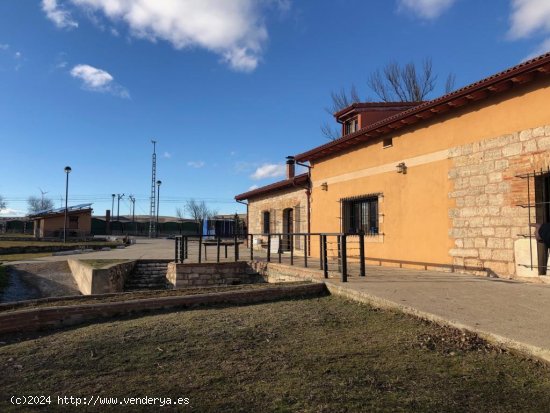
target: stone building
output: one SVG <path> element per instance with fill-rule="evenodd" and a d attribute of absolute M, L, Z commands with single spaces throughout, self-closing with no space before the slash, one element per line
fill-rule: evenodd
<path fill-rule="evenodd" d="M 267 234 L 294 233 L 298 234 L 309 232 L 309 178 L 307 173 L 295 175 L 294 162 L 288 161 L 286 179 L 236 196 L 235 199 L 240 202 L 248 201 L 247 206 L 247 221 L 248 233 L 257 235 L 254 240 L 254 249 L 267 248 Z M 282 251 L 289 251 L 291 247 L 295 252 L 303 253 L 304 243 L 303 237 L 298 236 L 291 237 L 285 235 L 280 238 L 272 237 L 273 244 L 272 249 L 277 249 L 279 242 Z"/>
<path fill-rule="evenodd" d="M 550 222 L 550 52 L 431 101 L 414 103 L 406 107 L 395 104 L 355 104 L 336 114 L 336 120 L 342 124 L 343 137 L 297 155 L 296 162 L 310 162 L 310 231 L 314 233 L 366 233 L 366 255 L 378 263 L 417 265 L 432 264 L 457 271 L 482 271 L 501 276 L 518 277 L 543 275 L 547 269 L 548 251 L 534 240 L 532 223 Z M 264 207 L 253 211 L 249 218 L 254 222 L 259 220 L 258 211 L 265 211 L 276 199 L 276 192 L 261 192 Z M 319 253 L 319 246 L 311 245 L 312 256 Z"/>

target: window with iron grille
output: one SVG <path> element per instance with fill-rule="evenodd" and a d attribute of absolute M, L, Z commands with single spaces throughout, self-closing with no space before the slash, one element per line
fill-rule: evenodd
<path fill-rule="evenodd" d="M 269 234 L 270 232 L 270 212 L 268 211 L 264 211 L 263 214 L 263 233 L 265 234 Z"/>
<path fill-rule="evenodd" d="M 369 196 L 365 197 L 343 200 L 342 201 L 343 230 L 345 233 L 356 234 L 362 231 L 366 234 L 374 235 L 379 233 L 378 196 Z"/>

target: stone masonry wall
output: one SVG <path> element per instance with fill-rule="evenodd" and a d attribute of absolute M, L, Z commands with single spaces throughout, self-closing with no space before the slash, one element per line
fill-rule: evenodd
<path fill-rule="evenodd" d="M 246 262 L 224 263 L 213 264 L 209 263 L 203 264 L 195 264 L 175 263 L 173 262 L 168 264 L 167 275 L 168 282 L 175 288 L 221 285 L 247 284 L 264 281 Z"/>
<path fill-rule="evenodd" d="M 283 210 L 287 208 L 294 208 L 294 220 L 293 225 L 295 233 L 303 233 L 307 232 L 307 196 L 304 188 L 294 188 L 265 196 L 254 198 L 249 201 L 248 216 L 248 223 L 249 233 L 254 234 L 263 234 L 263 211 L 269 211 L 271 215 L 270 220 L 270 229 L 272 233 L 279 233 L 283 232 Z M 301 241 L 296 238 L 295 245 L 295 250 L 302 250 Z M 266 237 L 260 237 L 257 239 L 266 242 Z M 260 250 L 261 246 L 255 243 L 255 248 Z"/>
<path fill-rule="evenodd" d="M 492 138 L 450 149 L 449 156 L 452 164 L 449 171 L 449 178 L 454 186 L 449 195 L 454 205 L 449 211 L 451 222 L 450 236 L 454 239 L 454 248 L 450 250 L 454 265 L 488 269 L 498 275 L 514 277 L 517 273 L 517 264 L 514 259 L 514 242 L 529 232 L 528 209 L 519 205 L 528 203 L 527 180 L 518 178 L 517 175 L 547 168 L 550 164 L 550 125 L 548 125 Z M 534 202 L 533 185 L 531 180 L 531 202 Z"/>

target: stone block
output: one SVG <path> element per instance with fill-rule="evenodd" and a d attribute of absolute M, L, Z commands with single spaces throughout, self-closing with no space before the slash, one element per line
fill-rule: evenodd
<path fill-rule="evenodd" d="M 528 130 L 524 130 L 519 133 L 519 137 L 520 141 L 524 141 L 529 140 L 532 138 L 532 129 L 526 129 Z"/>
<path fill-rule="evenodd" d="M 493 250 L 485 248 L 480 248 L 479 253 L 479 258 L 483 260 L 486 260 L 491 259 Z"/>
<path fill-rule="evenodd" d="M 503 178 L 502 173 L 503 172 L 490 172 L 488 176 L 488 182 L 492 183 L 496 183 L 501 182 Z"/>
<path fill-rule="evenodd" d="M 502 150 L 502 154 L 504 157 L 508 157 L 517 155 L 521 153 L 522 149 L 522 144 L 520 143 L 516 143 L 505 146 Z"/>
<path fill-rule="evenodd" d="M 491 194 L 488 198 L 488 204 L 491 206 L 502 206 L 504 203 L 504 196 L 501 194 Z"/>
<path fill-rule="evenodd" d="M 531 268 L 531 265 L 537 265 L 538 259 L 537 243 L 535 239 L 522 238 L 516 240 L 514 243 L 514 255 L 516 267 L 516 274 L 521 277 L 538 277 L 538 268 Z"/>
<path fill-rule="evenodd" d="M 472 217 L 467 220 L 467 224 L 466 226 L 474 228 L 477 227 L 483 227 L 484 225 L 484 221 L 483 217 Z"/>
<path fill-rule="evenodd" d="M 453 257 L 472 258 L 477 258 L 479 254 L 477 249 L 468 249 L 464 248 L 466 249 L 451 249 L 449 254 Z"/>
<path fill-rule="evenodd" d="M 550 150 L 550 137 L 546 137 L 538 139 L 537 144 L 539 150 Z"/>
<path fill-rule="evenodd" d="M 510 237 L 510 227 L 497 227 L 495 230 L 495 237 L 499 237 L 503 238 L 506 237 Z"/>
<path fill-rule="evenodd" d="M 474 239 L 474 247 L 477 248 L 484 248 L 486 245 L 486 240 L 487 239 L 478 237 Z"/>
<path fill-rule="evenodd" d="M 501 249 L 495 249 L 497 250 L 493 250 L 491 259 L 495 261 L 504 261 L 509 262 L 513 261 L 514 257 L 514 252 L 513 250 Z"/>
<path fill-rule="evenodd" d="M 535 140 L 531 140 L 523 143 L 523 153 L 525 153 L 537 151 L 537 143 Z"/>
<path fill-rule="evenodd" d="M 490 248 L 497 249 L 501 249 L 505 247 L 504 240 L 500 238 L 488 238 L 487 243 L 487 247 Z"/>
<path fill-rule="evenodd" d="M 508 266 L 506 262 L 502 262 L 486 261 L 484 264 L 485 268 L 487 268 L 491 270 L 495 273 L 500 276 L 504 276 L 509 275 L 508 272 Z"/>
<path fill-rule="evenodd" d="M 487 176 L 483 175 L 478 175 L 480 176 L 476 176 L 470 177 L 469 181 L 469 185 L 472 187 L 484 186 L 488 183 L 488 179 Z"/>
<path fill-rule="evenodd" d="M 532 130 L 532 136 L 535 137 L 540 137 L 545 136 L 545 127 L 537 127 Z"/>
<path fill-rule="evenodd" d="M 495 233 L 495 229 L 492 227 L 488 227 L 484 226 L 482 229 L 482 235 L 485 236 L 493 236 Z"/>
<path fill-rule="evenodd" d="M 509 161 L 506 159 L 498 159 L 500 160 L 495 160 L 495 165 L 494 169 L 495 171 L 499 171 L 507 169 L 509 165 Z"/>

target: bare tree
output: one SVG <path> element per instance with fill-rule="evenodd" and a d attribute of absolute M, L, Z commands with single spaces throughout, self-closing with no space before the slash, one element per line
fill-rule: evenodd
<path fill-rule="evenodd" d="M 403 66 L 395 61 L 389 63 L 381 69 L 376 70 L 368 77 L 367 84 L 378 99 L 384 102 L 413 102 L 425 100 L 434 90 L 437 84 L 438 77 L 434 72 L 431 58 L 426 58 L 419 69 L 414 62 L 409 62 Z M 360 100 L 356 87 L 352 86 L 348 94 L 344 88 L 337 92 L 331 92 L 331 106 L 326 109 L 331 115 Z M 338 139 L 341 135 L 341 129 L 332 127 L 330 123 L 325 122 L 321 126 L 321 133 L 330 140 Z M 445 93 L 450 93 L 454 88 L 456 77 L 451 72 L 447 77 L 445 85 Z M 365 101 L 373 101 L 368 97 Z"/>
<path fill-rule="evenodd" d="M 189 216 L 196 222 L 200 224 L 206 219 L 211 218 L 218 213 L 217 211 L 209 208 L 203 200 L 199 202 L 194 199 L 189 199 L 185 204 L 183 210 L 178 207 L 176 211 L 179 217 L 183 217 L 183 211 Z"/>
<path fill-rule="evenodd" d="M 31 196 L 27 199 L 28 207 L 28 211 L 31 215 L 40 211 L 49 209 L 53 208 L 54 204 L 53 200 L 45 197 L 39 197 Z"/>
<path fill-rule="evenodd" d="M 0 197 L 0 210 L 5 209 L 7 205 L 6 201 L 5 200 L 1 194 Z"/>
<path fill-rule="evenodd" d="M 331 105 L 324 109 L 331 115 L 353 104 L 361 101 L 355 85 L 352 84 L 349 93 L 343 88 L 336 92 L 331 92 Z M 338 139 L 341 135 L 340 129 L 332 127 L 328 122 L 324 122 L 321 126 L 321 131 L 324 136 L 329 139 L 332 140 Z"/>
<path fill-rule="evenodd" d="M 376 94 L 378 98 L 384 102 L 400 101 L 401 102 L 413 102 L 425 100 L 434 90 L 437 84 L 438 77 L 433 70 L 433 64 L 431 58 L 426 58 L 419 69 L 414 62 L 410 62 L 402 66 L 395 61 L 390 62 L 381 70 L 379 69 L 372 73 L 368 79 L 367 83 L 370 89 Z M 445 88 L 446 93 L 450 92 L 454 87 L 455 78 L 454 74 L 449 74 L 446 81 Z"/>

